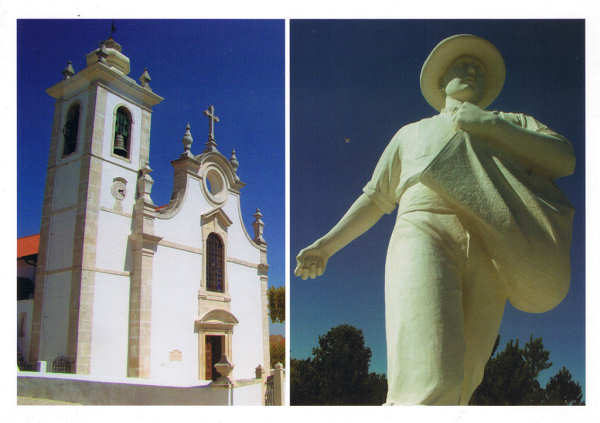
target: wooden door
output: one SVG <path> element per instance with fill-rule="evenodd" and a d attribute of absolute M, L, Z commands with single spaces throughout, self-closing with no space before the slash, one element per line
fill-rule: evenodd
<path fill-rule="evenodd" d="M 206 380 L 215 380 L 220 376 L 214 367 L 214 366 L 220 359 L 223 351 L 224 343 L 224 336 L 219 336 L 207 335 L 205 338 L 205 374 Z"/>

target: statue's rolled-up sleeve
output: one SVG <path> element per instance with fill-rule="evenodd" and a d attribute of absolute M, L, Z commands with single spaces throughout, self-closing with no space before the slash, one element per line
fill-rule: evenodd
<path fill-rule="evenodd" d="M 574 159 L 573 154 L 573 148 L 571 142 L 563 136 L 551 129 L 547 126 L 531 116 L 521 113 L 512 113 L 496 112 L 503 119 L 526 130 L 547 136 L 550 139 L 554 140 L 555 144 L 553 145 L 548 144 L 548 147 L 554 149 L 558 148 L 565 156 L 565 160 Z M 545 173 L 551 176 L 553 179 L 559 177 L 566 176 L 572 173 L 573 169 L 567 172 L 551 168 L 545 168 Z M 545 154 L 544 150 L 540 150 L 538 154 Z"/>
<path fill-rule="evenodd" d="M 542 133 L 551 136 L 555 137 L 568 142 L 564 137 L 554 131 L 544 124 L 537 120 L 531 116 L 521 113 L 516 113 L 496 112 L 504 119 L 512 123 L 530 131 Z"/>
<path fill-rule="evenodd" d="M 382 211 L 387 214 L 391 213 L 396 207 L 398 200 L 396 197 L 396 188 L 400 181 L 401 164 L 399 146 L 400 134 L 398 133 L 391 141 L 386 148 L 380 158 L 376 166 L 370 181 L 364 186 L 363 191 L 369 198 Z"/>

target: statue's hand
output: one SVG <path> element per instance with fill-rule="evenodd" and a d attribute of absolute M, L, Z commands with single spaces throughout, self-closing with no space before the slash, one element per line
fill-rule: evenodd
<path fill-rule="evenodd" d="M 309 278 L 313 279 L 323 274 L 325 270 L 327 262 L 330 256 L 320 245 L 320 240 L 317 241 L 300 251 L 296 258 L 297 260 L 297 266 L 295 270 L 295 275 L 305 280 Z"/>
<path fill-rule="evenodd" d="M 463 102 L 453 116 L 453 121 L 457 129 L 460 129 L 472 134 L 481 136 L 490 135 L 496 121 L 499 118 L 496 113 L 484 110 L 475 105 L 468 102 Z"/>

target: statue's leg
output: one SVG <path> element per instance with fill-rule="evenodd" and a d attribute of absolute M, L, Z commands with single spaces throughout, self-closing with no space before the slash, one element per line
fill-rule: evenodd
<path fill-rule="evenodd" d="M 465 345 L 465 369 L 463 386 L 460 403 L 467 405 L 473 393 L 482 381 L 485 366 L 490 356 L 499 330 L 506 301 L 506 292 L 490 259 L 486 256 L 480 242 L 473 238 L 471 242 L 463 286 L 464 327 Z"/>
<path fill-rule="evenodd" d="M 462 274 L 466 260 L 467 236 L 462 227 L 454 215 L 440 215 L 424 212 L 411 212 L 398 218 L 389 246 L 386 267 L 386 325 L 388 364 L 388 388 L 387 405 L 414 404 L 458 405 L 460 396 L 464 372 L 463 364 L 464 350 L 462 296 Z"/>

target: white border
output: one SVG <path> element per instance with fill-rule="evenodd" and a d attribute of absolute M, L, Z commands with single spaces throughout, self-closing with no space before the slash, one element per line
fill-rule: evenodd
<path fill-rule="evenodd" d="M 158 3 L 151 5 L 110 0 L 76 3 L 59 0 L 52 2 L 31 1 L 0 5 L 0 58 L 3 65 L 0 81 L 3 97 L 0 112 L 4 138 L 0 192 L 4 200 L 2 232 L 4 236 L 2 262 L 4 269 L 14 269 L 14 249 L 16 213 L 16 141 L 16 102 L 16 18 L 112 18 L 108 12 L 119 10 L 119 18 L 307 18 L 435 18 L 439 19 L 462 18 L 586 18 L 586 100 L 587 196 L 587 280 L 593 282 L 598 273 L 599 260 L 595 260 L 595 240 L 600 234 L 596 220 L 599 199 L 593 193 L 598 192 L 598 166 L 592 166 L 598 156 L 600 138 L 599 127 L 600 115 L 593 101 L 600 88 L 600 53 L 598 49 L 600 17 L 591 2 L 575 0 L 566 1 L 552 0 L 540 1 L 504 0 L 500 2 L 450 1 L 436 3 L 371 0 L 367 2 L 308 0 L 295 2 L 263 1 L 242 2 L 226 0 L 193 6 L 187 1 L 171 0 L 168 8 Z M 586 420 L 591 415 L 599 416 L 598 360 L 599 352 L 597 338 L 599 315 L 596 303 L 599 291 L 597 283 L 587 283 L 587 313 L 586 328 L 587 350 L 586 393 L 587 407 L 420 407 L 305 407 L 235 408 L 209 407 L 15 407 L 16 386 L 14 379 L 14 317 L 15 306 L 13 286 L 4 297 L 4 311 L 10 315 L 3 320 L 6 330 L 11 332 L 2 354 L 5 377 L 1 397 L 8 412 L 19 416 L 8 416 L 9 420 L 54 422 L 75 421 L 105 422 L 107 418 L 113 421 L 137 420 L 152 421 L 221 417 L 215 421 L 248 420 L 309 420 L 321 421 L 342 418 L 346 421 L 384 420 L 391 421 L 434 418 L 441 421 L 480 421 L 505 423 L 509 419 L 543 421 Z M 290 269 L 289 255 L 289 22 L 286 22 L 286 237 L 286 268 Z M 289 346 L 289 320 L 286 325 L 286 337 Z M 286 285 L 289 289 L 289 271 L 286 271 Z M 287 305 L 289 317 L 289 295 Z"/>

